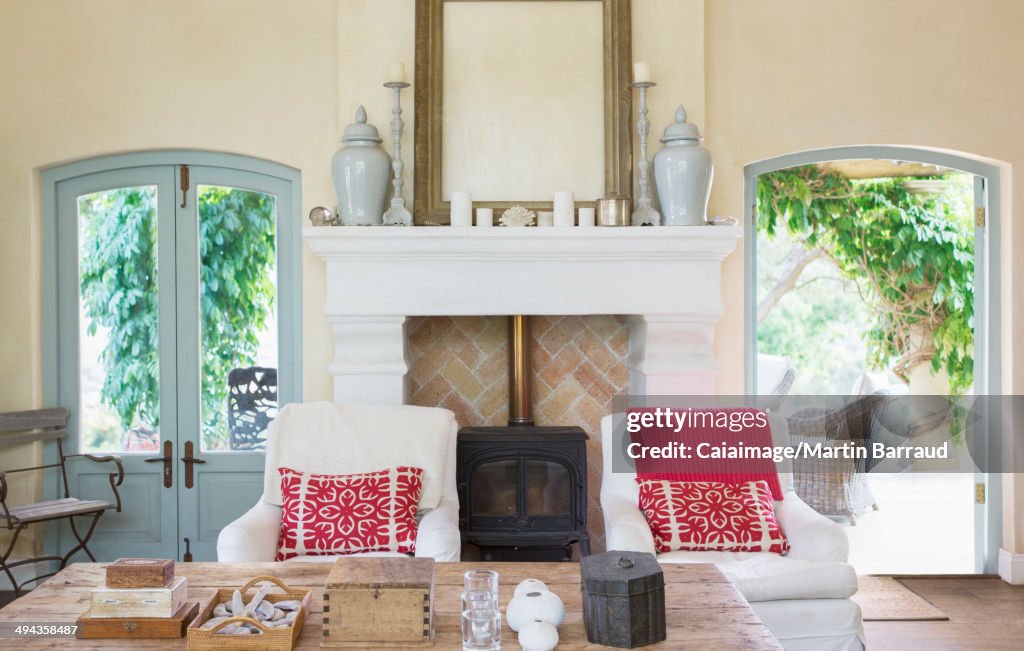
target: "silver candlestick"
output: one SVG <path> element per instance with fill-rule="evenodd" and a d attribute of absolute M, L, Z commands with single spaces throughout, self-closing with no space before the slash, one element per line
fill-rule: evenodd
<path fill-rule="evenodd" d="M 662 222 L 662 217 L 659 212 L 652 207 L 651 203 L 649 171 L 649 163 L 647 151 L 647 143 L 650 127 L 650 122 L 647 118 L 646 93 L 647 89 L 657 84 L 653 82 L 637 82 L 629 85 L 639 90 L 639 104 L 637 128 L 640 139 L 639 179 L 639 196 L 636 203 L 636 208 L 632 214 L 631 221 L 633 226 L 651 225 L 660 226 Z"/>
<path fill-rule="evenodd" d="M 405 201 L 402 195 L 403 181 L 403 164 L 401 154 L 401 139 L 404 127 L 404 122 L 401 117 L 402 113 L 400 95 L 402 89 L 411 85 L 404 82 L 388 82 L 383 85 L 392 89 L 394 94 L 393 117 L 390 124 L 393 138 L 393 152 L 392 160 L 394 196 L 391 200 L 389 209 L 383 214 L 383 225 L 412 226 L 412 216 L 405 206 Z"/>

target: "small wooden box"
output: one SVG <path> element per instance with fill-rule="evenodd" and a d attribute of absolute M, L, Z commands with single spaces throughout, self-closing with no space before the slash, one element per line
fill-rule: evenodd
<path fill-rule="evenodd" d="M 652 644 L 666 639 L 665 585 L 663 571 L 652 553 L 613 551 L 584 557 L 581 562 L 582 579 L 581 583 L 583 612 L 587 639 L 592 643 L 621 648 L 631 648 Z"/>
<path fill-rule="evenodd" d="M 108 588 L 158 588 L 165 587 L 171 584 L 175 576 L 175 561 L 166 559 L 128 558 L 121 558 L 107 566 L 105 583 Z"/>
<path fill-rule="evenodd" d="M 78 627 L 75 634 L 78 639 L 172 639 L 185 637 L 187 625 L 199 614 L 199 602 L 187 602 L 173 617 L 167 618 L 138 617 L 126 618 L 94 617 L 90 611 L 79 617 L 76 623 Z"/>
<path fill-rule="evenodd" d="M 153 588 L 96 588 L 91 591 L 90 614 L 92 618 L 116 617 L 121 618 L 130 617 L 173 617 L 185 603 L 187 596 L 187 578 L 179 577 L 169 587 Z"/>
<path fill-rule="evenodd" d="M 433 603 L 434 560 L 429 558 L 343 558 L 336 560 L 325 585 L 323 608 L 323 632 L 322 647 L 342 647 L 365 648 L 376 646 L 407 647 L 433 646 L 434 636 Z"/>

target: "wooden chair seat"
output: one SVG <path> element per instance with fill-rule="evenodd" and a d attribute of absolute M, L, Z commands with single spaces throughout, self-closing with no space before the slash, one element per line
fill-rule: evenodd
<path fill-rule="evenodd" d="M 84 552 L 91 561 L 96 561 L 87 544 L 100 517 L 108 510 L 121 511 L 121 498 L 117 488 L 122 485 L 125 475 L 122 461 L 118 455 L 97 455 L 85 453 L 67 455 L 64 451 L 63 441 L 67 434 L 68 411 L 64 407 L 7 413 L 0 413 L 0 448 L 15 444 L 37 443 L 55 444 L 57 459 L 51 463 L 23 468 L 0 468 L 0 530 L 5 529 L 13 532 L 0 551 L 0 569 L 13 586 L 16 597 L 27 584 L 37 582 L 55 573 L 42 574 L 19 582 L 12 570 L 19 566 L 59 560 L 61 570 L 79 550 Z M 77 544 L 63 555 L 47 555 L 15 560 L 11 558 L 21 533 L 32 524 L 64 519 Z M 87 499 L 78 499 L 71 496 L 66 461 L 71 458 L 79 458 L 97 463 L 111 463 L 114 467 L 108 478 L 115 502 Z M 8 503 L 8 477 L 15 474 L 59 469 L 63 485 L 63 498 L 15 506 Z M 79 525 L 85 525 L 84 533 L 79 531 Z M 1 453 L 0 462 L 8 460 Z"/>
<path fill-rule="evenodd" d="M 16 524 L 22 524 L 80 515 L 85 515 L 104 511 L 116 507 L 113 503 L 97 500 L 83 500 L 75 498 L 62 498 L 14 507 L 10 509 L 11 520 Z"/>

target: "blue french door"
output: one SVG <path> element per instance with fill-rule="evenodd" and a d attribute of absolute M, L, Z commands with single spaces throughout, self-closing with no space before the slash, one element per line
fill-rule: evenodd
<path fill-rule="evenodd" d="M 122 457 L 126 470 L 121 513 L 105 513 L 89 546 L 100 561 L 127 556 L 163 557 L 184 560 L 216 560 L 215 543 L 220 529 L 255 503 L 262 492 L 266 426 L 281 404 L 299 398 L 298 333 L 298 266 L 297 172 L 260 162 L 244 170 L 250 159 L 192 154 L 193 163 L 137 164 L 160 161 L 160 154 L 98 160 L 51 170 L 44 175 L 44 189 L 52 189 L 54 210 L 49 211 L 54 277 L 46 294 L 53 304 L 53 359 L 47 366 L 47 399 L 71 409 L 68 449 L 75 452 L 116 453 Z M 101 499 L 111 494 L 106 476 L 83 464 L 73 464 L 68 471 L 73 494 Z M 56 531 L 56 545 L 67 546 L 69 531 Z"/>

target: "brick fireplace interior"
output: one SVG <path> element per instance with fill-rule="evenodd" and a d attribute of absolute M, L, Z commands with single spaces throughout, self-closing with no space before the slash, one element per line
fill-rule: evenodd
<path fill-rule="evenodd" d="M 626 393 L 628 389 L 627 353 L 628 333 L 625 317 L 600 315 L 582 316 L 537 316 L 532 318 L 533 416 L 538 425 L 578 425 L 591 436 L 588 446 L 588 517 L 592 548 L 594 552 L 604 551 L 603 522 L 599 505 L 601 469 L 600 418 L 610 412 L 614 396 Z M 422 406 L 440 406 L 453 411 L 460 425 L 504 426 L 508 418 L 509 389 L 508 380 L 508 318 L 504 316 L 475 316 L 471 317 L 412 317 L 408 320 L 410 403 Z"/>

